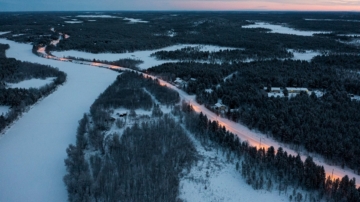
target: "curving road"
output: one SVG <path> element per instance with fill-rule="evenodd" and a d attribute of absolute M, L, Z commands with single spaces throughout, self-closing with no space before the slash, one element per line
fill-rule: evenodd
<path fill-rule="evenodd" d="M 272 146 L 277 150 L 280 147 L 289 154 L 294 155 L 300 154 L 302 160 L 305 161 L 308 155 L 312 155 L 313 160 L 316 164 L 324 166 L 325 171 L 327 176 L 329 176 L 334 179 L 339 178 L 341 179 L 343 176 L 348 175 L 350 179 L 355 178 L 358 186 L 360 186 L 360 176 L 355 174 L 352 170 L 348 169 L 342 169 L 340 166 L 330 165 L 320 156 L 316 154 L 309 154 L 306 152 L 301 152 L 295 151 L 285 144 L 280 143 L 264 134 L 250 130 L 243 125 L 234 122 L 228 119 L 220 117 L 213 112 L 208 109 L 204 106 L 197 103 L 194 96 L 189 96 L 186 92 L 167 82 L 152 75 L 126 68 L 112 65 L 105 64 L 94 62 L 81 62 L 85 65 L 88 65 L 112 69 L 127 71 L 137 72 L 154 79 L 158 79 L 161 85 L 164 85 L 178 92 L 181 98 L 193 106 L 193 108 L 196 112 L 205 114 L 208 118 L 214 121 L 218 121 L 220 125 L 224 126 L 231 132 L 235 134 L 243 141 L 247 141 L 251 146 L 262 147 L 266 149 Z M 57 60 L 65 61 L 70 62 L 67 59 L 50 56 L 49 58 Z M 80 62 L 78 61 L 72 61 L 71 62 Z"/>

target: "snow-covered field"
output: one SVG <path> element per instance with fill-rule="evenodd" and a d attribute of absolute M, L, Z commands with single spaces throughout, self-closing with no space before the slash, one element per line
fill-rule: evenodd
<path fill-rule="evenodd" d="M 26 34 L 14 34 L 11 36 L 16 37 L 21 36 Z"/>
<path fill-rule="evenodd" d="M 120 17 L 108 15 L 78 15 L 75 17 L 84 18 L 122 18 Z"/>
<path fill-rule="evenodd" d="M 88 112 L 91 105 L 98 96 L 102 92 L 115 80 L 117 73 L 105 69 L 65 62 L 50 60 L 36 56 L 31 52 L 32 46 L 27 44 L 21 44 L 0 38 L 0 43 L 6 44 L 10 44 L 10 49 L 6 51 L 7 57 L 13 57 L 19 60 L 39 63 L 56 67 L 67 74 L 67 81 L 53 93 L 45 98 L 26 113 L 9 129 L 1 136 L 0 143 L 0 201 L 35 201 L 39 202 L 58 201 L 60 202 L 67 201 L 67 191 L 62 179 L 66 172 L 64 164 L 64 160 L 66 157 L 66 149 L 70 143 L 75 143 L 75 138 L 78 122 L 82 117 L 84 113 Z"/>
<path fill-rule="evenodd" d="M 42 79 L 37 79 L 35 78 L 27 80 L 22 81 L 18 83 L 7 83 L 7 87 L 10 88 L 23 88 L 27 89 L 32 88 L 39 88 L 48 84 L 52 83 L 54 81 L 55 77 L 48 77 L 50 78 Z"/>
<path fill-rule="evenodd" d="M 128 23 L 147 23 L 150 21 L 145 21 L 140 19 L 128 18 L 127 19 L 126 17 L 122 19 L 130 22 Z"/>
<path fill-rule="evenodd" d="M 216 151 L 216 149 L 207 147 L 206 150 L 190 133 L 189 135 L 191 140 L 193 141 L 200 156 L 200 159 L 195 167 L 194 165 L 188 174 L 185 170 L 184 175 L 181 179 L 180 184 L 180 198 L 188 202 L 211 201 L 217 201 L 236 202 L 241 201 L 245 202 L 260 201 L 288 201 L 288 197 L 283 194 L 279 195 L 277 191 L 255 190 L 249 185 L 245 181 L 242 177 L 239 171 L 237 171 L 235 166 L 236 164 L 232 159 L 228 161 L 221 151 Z"/>
<path fill-rule="evenodd" d="M 10 109 L 10 107 L 8 106 L 1 106 L 0 104 L 0 116 L 3 115 L 7 114 Z"/>
<path fill-rule="evenodd" d="M 10 33 L 10 31 L 6 31 L 4 32 L 0 32 L 0 35 L 2 35 Z"/>
<path fill-rule="evenodd" d="M 83 21 L 64 21 L 65 23 L 72 24 L 76 24 L 83 23 Z"/>
<path fill-rule="evenodd" d="M 292 49 L 288 49 L 288 51 L 292 52 L 294 56 L 292 59 L 296 60 L 300 60 L 311 61 L 311 59 L 319 55 L 321 55 L 321 53 L 320 52 L 307 50 L 304 52 L 299 52 Z"/>
<path fill-rule="evenodd" d="M 327 32 L 311 31 L 305 31 L 297 30 L 287 27 L 279 25 L 272 24 L 263 22 L 255 22 L 255 24 L 242 26 L 242 28 L 264 28 L 272 30 L 269 32 L 271 33 L 290 34 L 302 36 L 311 36 L 314 34 L 326 33 Z"/>
<path fill-rule="evenodd" d="M 201 51 L 218 52 L 217 51 L 229 49 L 235 49 L 230 47 L 223 47 L 207 45 L 181 44 L 183 45 L 176 45 L 155 50 L 139 51 L 128 53 L 103 53 L 97 54 L 91 53 L 72 50 L 68 51 L 56 52 L 52 52 L 52 54 L 58 57 L 64 57 L 71 56 L 81 58 L 89 59 L 91 60 L 95 58 L 98 60 L 114 61 L 127 58 L 136 59 L 144 61 L 144 63 L 140 64 L 139 67 L 141 69 L 147 69 L 153 66 L 159 65 L 163 64 L 167 62 L 176 62 L 176 60 L 158 60 L 154 57 L 149 56 L 158 51 L 172 51 L 181 49 L 187 47 L 199 47 Z"/>

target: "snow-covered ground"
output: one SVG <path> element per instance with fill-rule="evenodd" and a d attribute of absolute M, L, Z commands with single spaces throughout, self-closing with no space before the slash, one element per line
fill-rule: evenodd
<path fill-rule="evenodd" d="M 232 73 L 224 78 L 223 81 L 226 82 L 227 80 L 232 78 L 233 76 L 234 75 L 238 72 L 233 72 L 235 73 Z"/>
<path fill-rule="evenodd" d="M 307 50 L 304 52 L 299 52 L 292 49 L 288 49 L 288 51 L 292 52 L 294 56 L 292 59 L 296 60 L 300 60 L 311 61 L 311 59 L 319 55 L 321 55 L 321 53 L 316 51 Z"/>
<path fill-rule="evenodd" d="M 57 46 L 57 45 L 60 41 L 61 40 L 59 37 L 59 39 L 51 41 L 50 44 L 51 45 Z"/>
<path fill-rule="evenodd" d="M 4 106 L 0 105 L 0 116 L 3 115 L 5 115 L 9 112 L 10 108 L 9 106 Z"/>
<path fill-rule="evenodd" d="M 297 155 L 299 152 L 302 159 L 304 161 L 309 154 L 313 157 L 315 163 L 319 165 L 323 165 L 326 173 L 329 177 L 332 172 L 334 178 L 340 178 L 347 175 L 351 178 L 355 178 L 357 182 L 357 185 L 360 185 L 360 176 L 353 173 L 353 171 L 347 168 L 342 168 L 339 166 L 328 165 L 323 158 L 318 155 L 314 154 L 310 154 L 305 151 L 296 151 L 292 149 L 287 145 L 278 142 L 264 134 L 258 133 L 260 132 L 250 130 L 246 127 L 238 123 L 233 122 L 225 118 L 219 117 L 204 106 L 199 104 L 195 100 L 195 96 L 191 96 L 179 89 L 165 81 L 158 79 L 161 85 L 165 85 L 177 91 L 182 99 L 191 104 L 196 112 L 202 112 L 207 115 L 210 120 L 217 121 L 223 126 L 224 126 L 231 132 L 237 135 L 240 139 L 244 141 L 248 141 L 250 145 L 255 146 L 259 146 L 267 148 L 273 146 L 277 151 L 277 148 L 282 147 L 288 154 Z M 95 54 L 91 54 L 92 58 L 103 60 L 105 58 L 100 58 Z M 126 68 L 119 67 L 115 66 L 110 66 L 107 68 L 121 69 L 126 70 Z M 76 54 L 72 56 L 78 57 L 82 57 Z M 105 54 L 103 55 L 109 57 L 109 54 Z M 102 66 L 100 63 L 96 66 Z M 144 60 L 145 64 L 148 61 Z M 77 50 L 75 53 L 79 53 Z M 148 75 L 153 78 L 155 77 Z"/>
<path fill-rule="evenodd" d="M 122 18 L 120 17 L 108 15 L 78 15 L 75 17 L 84 18 Z"/>
<path fill-rule="evenodd" d="M 4 32 L 0 32 L 0 35 L 4 35 L 10 33 L 10 31 L 6 31 Z"/>
<path fill-rule="evenodd" d="M 360 101 L 360 96 L 356 95 L 355 94 L 352 98 L 351 96 L 351 100 Z"/>
<path fill-rule="evenodd" d="M 311 31 L 307 31 L 295 30 L 295 29 L 279 25 L 272 24 L 263 22 L 255 22 L 255 24 L 242 26 L 242 28 L 264 28 L 272 30 L 269 32 L 271 33 L 290 34 L 294 35 L 307 36 L 312 36 L 313 34 L 328 33 L 328 32 Z"/>
<path fill-rule="evenodd" d="M 122 19 L 130 22 L 128 23 L 147 23 L 150 21 L 145 21 L 140 19 L 128 18 L 127 19 L 126 17 Z"/>
<path fill-rule="evenodd" d="M 14 34 L 11 36 L 16 37 L 21 36 L 26 34 Z"/>
<path fill-rule="evenodd" d="M 83 113 L 87 112 L 89 107 L 99 94 L 104 91 L 106 87 L 114 81 L 116 73 L 104 69 L 53 60 L 49 60 L 35 56 L 31 51 L 31 45 L 20 44 L 0 38 L 0 43 L 7 43 L 12 47 L 7 52 L 7 57 L 14 57 L 21 60 L 54 66 L 67 73 L 68 81 L 54 93 L 45 98 L 40 104 L 35 106 L 16 123 L 16 127 L 9 129 L 0 141 L 0 165 L 4 165 L 0 171 L 0 201 L 26 201 L 30 198 L 34 198 L 34 201 L 66 201 L 66 191 L 62 179 L 65 173 L 65 168 L 62 161 L 66 157 L 65 150 L 69 143 L 74 143 L 77 124 Z M 222 125 L 245 141 L 254 146 L 259 146 L 261 141 L 261 147 L 273 146 L 277 149 L 280 145 L 289 154 L 296 155 L 297 151 L 291 149 L 285 145 L 277 142 L 263 134 L 250 130 L 244 126 L 218 116 L 201 105 L 195 102 L 195 96 L 190 96 L 165 81 L 159 80 L 160 83 L 179 92 L 181 98 L 191 104 L 195 111 L 205 113 L 209 119 L 218 121 Z M 341 177 L 347 174 L 350 178 L 355 177 L 359 184 L 360 178 L 350 170 L 327 164 L 321 157 L 314 156 L 314 161 L 318 164 L 323 165 L 328 176 L 333 171 L 335 177 Z M 91 59 L 110 60 L 99 56 L 119 59 L 119 54 L 99 54 L 91 54 L 74 51 L 86 55 Z M 224 174 L 220 179 L 227 179 L 234 178 L 233 174 L 227 174 L 226 167 L 224 172 L 219 172 L 220 177 Z M 146 59 L 154 51 L 140 51 Z M 306 158 L 307 152 L 301 152 L 302 160 Z M 82 55 L 68 54 L 68 56 L 82 57 L 87 58 Z M 220 181 L 216 177 L 214 183 Z M 131 56 L 135 53 L 125 53 Z"/>
<path fill-rule="evenodd" d="M 74 21 L 63 21 L 66 23 L 70 24 L 74 24 L 83 23 L 83 21 L 76 21 L 72 20 Z"/>
<path fill-rule="evenodd" d="M 116 60 L 128 58 L 140 60 L 145 61 L 139 65 L 139 69 L 147 69 L 151 67 L 163 64 L 167 62 L 177 62 L 177 60 L 158 60 L 154 57 L 149 56 L 158 51 L 172 51 L 181 49 L 187 47 L 199 47 L 201 51 L 218 52 L 217 51 L 229 49 L 231 50 L 236 48 L 227 47 L 223 47 L 207 45 L 191 44 L 183 44 L 181 45 L 176 45 L 163 48 L 155 50 L 139 51 L 128 53 L 103 53 L 97 54 L 91 53 L 72 50 L 68 51 L 56 52 L 52 52 L 52 54 L 58 57 L 62 57 L 73 56 L 73 57 L 89 59 L 91 60 L 95 58 L 98 60 L 114 61 Z"/>
<path fill-rule="evenodd" d="M 54 81 L 55 77 L 48 77 L 50 78 L 42 79 L 37 79 L 35 78 L 27 80 L 22 81 L 18 83 L 7 83 L 7 87 L 10 88 L 23 88 L 27 89 L 32 88 L 41 88 L 41 87 L 51 83 Z"/>
<path fill-rule="evenodd" d="M 62 179 L 66 172 L 64 164 L 64 160 L 66 157 L 66 149 L 70 143 L 75 143 L 75 138 L 78 122 L 82 117 L 84 113 L 88 112 L 91 105 L 98 96 L 116 79 L 117 73 L 100 68 L 53 60 L 42 58 L 37 56 L 32 53 L 32 46 L 27 44 L 20 44 L 4 39 L 0 39 L 0 43 L 6 44 L 10 44 L 10 49 L 6 51 L 7 57 L 13 57 L 19 60 L 43 64 L 59 68 L 60 71 L 64 71 L 67 75 L 67 81 L 53 93 L 45 98 L 26 113 L 9 129 L 1 136 L 0 143 L 0 201 L 35 201 L 39 202 L 58 201 L 60 202 L 67 201 L 67 191 Z"/>
<path fill-rule="evenodd" d="M 197 165 L 192 167 L 189 173 L 184 170 L 184 175 L 180 180 L 180 198 L 187 202 L 212 201 L 217 201 L 236 202 L 241 201 L 245 202 L 260 201 L 288 201 L 288 197 L 283 194 L 279 195 L 277 191 L 270 192 L 265 190 L 254 190 L 250 185 L 246 184 L 245 179 L 243 179 L 240 172 L 236 170 L 236 163 L 228 161 L 221 151 L 216 152 L 216 149 L 208 147 L 206 149 L 189 133 L 190 138 L 194 143 L 198 153 L 200 155 L 200 159 L 197 163 Z"/>

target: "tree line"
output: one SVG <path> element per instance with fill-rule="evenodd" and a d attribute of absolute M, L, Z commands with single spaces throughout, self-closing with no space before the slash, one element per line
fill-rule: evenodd
<path fill-rule="evenodd" d="M 79 125 L 76 136 L 76 145 L 70 145 L 67 149 L 68 156 L 65 160 L 67 171 L 64 181 L 67 187 L 69 201 L 178 201 L 180 174 L 185 169 L 190 170 L 191 166 L 197 159 L 195 148 L 178 122 L 167 114 L 163 115 L 159 107 L 154 105 L 148 91 L 162 104 L 174 104 L 180 100 L 170 100 L 164 97 L 163 91 L 168 88 L 162 86 L 156 81 L 138 74 L 124 71 L 105 92 L 101 94 L 91 107 L 90 115 L 84 115 L 83 119 L 79 121 Z M 122 133 L 115 132 L 109 135 L 104 135 L 110 128 L 101 127 L 104 117 L 110 117 L 109 110 L 121 107 L 133 110 L 138 108 L 149 109 L 153 108 L 153 114 L 156 118 L 145 121 L 136 122 L 133 126 L 126 127 Z M 177 99 L 177 92 L 173 91 L 167 93 Z M 144 87 L 148 92 L 143 92 Z M 102 111 L 102 117 L 98 112 Z"/>
<path fill-rule="evenodd" d="M 223 115 L 234 121 L 242 123 L 252 129 L 256 129 L 280 141 L 293 145 L 295 149 L 304 149 L 321 154 L 327 159 L 339 165 L 351 167 L 356 173 L 360 173 L 360 162 L 356 155 L 360 150 L 356 145 L 359 143 L 360 129 L 357 123 L 360 119 L 358 112 L 360 103 L 351 99 L 351 94 L 360 95 L 360 76 L 351 71 L 356 71 L 358 56 L 341 63 L 330 65 L 328 61 L 337 60 L 337 57 L 329 56 L 320 56 L 311 62 L 287 60 L 282 61 L 278 60 L 260 61 L 248 63 L 218 64 L 201 64 L 190 62 L 174 63 L 168 63 L 151 68 L 147 72 L 158 75 L 167 80 L 173 81 L 177 76 L 188 82 L 182 88 L 190 94 L 196 94 L 196 100 L 210 109 L 220 100 L 229 108 Z M 285 97 L 269 97 L 264 89 L 271 87 L 304 87 L 310 90 L 320 90 L 325 94 L 319 98 L 314 92 L 310 95 L 304 93 L 291 98 Z M 347 58 L 351 56 L 338 56 Z M 211 92 L 206 90 L 211 88 Z M 230 74 L 231 76 L 225 80 Z"/>
<path fill-rule="evenodd" d="M 220 147 L 227 155 L 231 154 L 235 155 L 236 168 L 241 174 L 245 181 L 255 189 L 277 190 L 282 193 L 290 192 L 289 201 L 301 201 L 305 198 L 297 190 L 300 188 L 306 190 L 311 193 L 308 198 L 309 201 L 317 201 L 321 200 L 332 201 L 360 201 L 360 188 L 356 188 L 356 183 L 355 179 L 349 179 L 348 175 L 341 178 L 333 179 L 329 176 L 327 178 L 323 167 L 315 164 L 310 156 L 303 162 L 298 154 L 295 156 L 288 154 L 280 146 L 276 152 L 272 146 L 267 149 L 250 146 L 246 141 L 242 141 L 235 135 L 226 130 L 225 126 L 220 126 L 217 121 L 212 121 L 207 119 L 206 115 L 194 113 L 191 105 L 183 103 L 182 107 L 177 109 L 179 114 L 182 118 L 187 129 L 192 132 L 195 136 L 202 144 L 214 147 Z"/>
<path fill-rule="evenodd" d="M 0 115 L 0 131 L 10 124 L 14 120 L 31 105 L 38 101 L 41 98 L 48 95 L 55 90 L 55 88 L 65 82 L 66 78 L 66 74 L 62 72 L 55 68 L 49 66 L 15 60 L 14 58 L 5 58 L 5 50 L 9 48 L 9 45 L 0 44 L 0 105 L 8 106 L 12 109 L 5 115 Z M 50 84 L 48 84 L 38 89 L 32 88 L 28 89 L 16 88 L 7 88 L 5 83 L 16 83 L 25 80 L 35 78 L 44 79 L 48 77 L 55 77 L 54 81 Z"/>

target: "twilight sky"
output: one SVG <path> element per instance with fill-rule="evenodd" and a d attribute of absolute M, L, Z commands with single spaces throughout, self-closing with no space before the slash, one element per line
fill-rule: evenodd
<path fill-rule="evenodd" d="M 360 11 L 360 0 L 59 0 L 0 0 L 0 11 L 70 11 L 75 10 L 79 11 L 84 10 L 164 10 L 310 10 L 348 11 Z"/>

